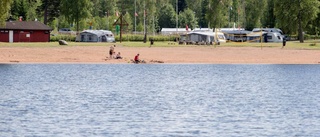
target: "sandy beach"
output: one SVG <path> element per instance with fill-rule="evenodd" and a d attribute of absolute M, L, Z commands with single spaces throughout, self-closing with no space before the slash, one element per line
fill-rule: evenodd
<path fill-rule="evenodd" d="M 140 59 L 144 60 L 148 63 L 157 63 L 162 62 L 170 64 L 171 63 L 184 64 L 188 63 L 211 64 L 320 64 L 320 50 L 308 50 L 292 49 L 286 48 L 282 49 L 279 47 L 266 47 L 262 48 L 254 47 L 214 47 L 202 46 L 180 47 L 124 47 L 120 45 L 115 47 L 115 52 L 121 52 L 123 59 L 108 59 L 109 46 L 70 46 L 48 47 L 0 47 L 0 63 L 98 63 L 113 64 L 130 63 L 130 61 L 138 52 L 140 55 Z"/>

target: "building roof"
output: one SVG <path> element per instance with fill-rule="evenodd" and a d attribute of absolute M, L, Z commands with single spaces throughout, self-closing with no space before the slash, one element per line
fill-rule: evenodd
<path fill-rule="evenodd" d="M 233 31 L 229 30 L 231 31 L 222 31 L 223 33 L 230 34 L 240 34 L 238 35 L 243 34 L 247 34 L 251 33 L 251 31 L 241 30 L 231 30 Z"/>
<path fill-rule="evenodd" d="M 186 32 L 187 31 L 186 28 L 162 28 L 161 32 L 177 32 L 175 31 L 182 32 Z M 191 28 L 188 28 L 188 31 L 191 31 Z"/>
<path fill-rule="evenodd" d="M 0 27 L 0 29 L 15 30 L 52 30 L 52 28 L 40 22 L 36 21 L 13 21 L 11 22 L 6 22 L 6 26 L 4 27 Z"/>
<path fill-rule="evenodd" d="M 203 31 L 201 32 L 208 31 L 214 32 L 213 31 L 215 30 L 208 28 L 196 28 L 191 31 L 196 32 L 200 32 Z"/>
<path fill-rule="evenodd" d="M 201 35 L 210 36 L 214 36 L 217 34 L 214 32 L 209 31 L 199 32 L 195 31 L 194 33 L 194 31 L 187 34 L 188 35 L 193 35 L 191 34 L 197 35 Z M 216 33 L 219 35 L 224 33 L 218 32 Z"/>

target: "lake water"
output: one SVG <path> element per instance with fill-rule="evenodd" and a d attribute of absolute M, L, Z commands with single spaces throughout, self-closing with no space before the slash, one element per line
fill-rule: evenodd
<path fill-rule="evenodd" d="M 225 136 L 243 137 L 252 136 L 265 136 L 272 137 L 276 136 L 291 137 L 297 136 L 320 137 L 320 65 L 225 65 L 189 64 L 82 64 L 0 64 L 0 137 L 19 136 L 108 136 L 125 137 L 130 136 L 144 137 L 157 136 L 161 137 L 180 136 L 202 137 Z"/>

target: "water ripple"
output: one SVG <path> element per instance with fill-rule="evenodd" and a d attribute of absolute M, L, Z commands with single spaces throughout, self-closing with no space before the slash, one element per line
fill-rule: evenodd
<path fill-rule="evenodd" d="M 320 65 L 162 65 L 156 64 L 138 65 L 120 64 L 116 65 L 74 64 L 43 64 L 1 65 L 0 67 L 0 122 L 0 137 L 15 136 L 196 136 L 202 136 L 206 137 L 219 136 L 320 136 L 320 104 L 319 93 Z"/>

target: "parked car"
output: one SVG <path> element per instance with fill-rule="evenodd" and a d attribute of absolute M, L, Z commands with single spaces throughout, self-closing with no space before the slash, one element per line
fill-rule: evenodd
<path fill-rule="evenodd" d="M 70 28 L 63 28 L 59 29 L 58 33 L 59 31 L 59 34 L 76 34 L 76 32 L 71 30 Z"/>

